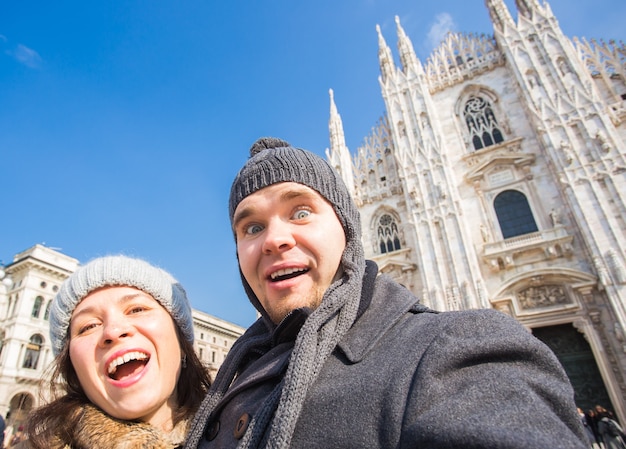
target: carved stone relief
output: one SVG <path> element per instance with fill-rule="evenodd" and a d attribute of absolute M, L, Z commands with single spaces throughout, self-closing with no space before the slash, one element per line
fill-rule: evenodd
<path fill-rule="evenodd" d="M 572 303 L 572 301 L 566 293 L 562 285 L 544 285 L 542 286 L 532 286 L 518 292 L 517 295 L 518 303 L 522 309 L 528 309 L 553 306 Z"/>

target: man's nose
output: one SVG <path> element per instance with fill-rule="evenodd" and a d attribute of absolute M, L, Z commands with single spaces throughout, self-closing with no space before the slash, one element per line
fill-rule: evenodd
<path fill-rule="evenodd" d="M 265 230 L 265 236 L 263 244 L 263 254 L 270 254 L 287 250 L 295 246 L 295 239 L 290 224 L 280 219 L 276 219 L 269 222 Z"/>

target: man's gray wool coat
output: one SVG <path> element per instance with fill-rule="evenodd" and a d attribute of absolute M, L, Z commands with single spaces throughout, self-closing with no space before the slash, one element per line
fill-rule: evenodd
<path fill-rule="evenodd" d="M 419 304 L 409 291 L 385 275 L 377 276 L 375 265 L 368 264 L 364 285 L 361 314 L 349 332 L 323 367 L 319 376 L 309 390 L 290 445 L 294 448 L 477 448 L 564 449 L 585 448 L 583 430 L 577 415 L 571 386 L 559 362 L 551 351 L 511 317 L 493 310 L 481 310 L 436 313 Z M 287 366 L 296 331 L 287 342 L 282 340 L 292 326 L 281 323 L 283 334 L 271 350 L 260 356 L 251 354 L 252 361 L 235 381 L 210 418 L 198 447 L 203 449 L 235 447 L 263 401 L 278 383 Z M 291 318 L 296 322 L 304 320 L 296 315 Z"/>

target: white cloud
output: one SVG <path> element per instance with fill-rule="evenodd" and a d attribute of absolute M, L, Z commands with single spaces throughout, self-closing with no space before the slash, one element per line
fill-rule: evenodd
<path fill-rule="evenodd" d="M 31 68 L 37 68 L 40 66 L 42 59 L 38 53 L 34 50 L 27 47 L 21 44 L 18 44 L 17 47 L 13 53 L 13 56 L 21 63 Z"/>
<path fill-rule="evenodd" d="M 449 31 L 450 32 L 455 31 L 456 25 L 452 17 L 449 13 L 441 13 L 436 16 L 435 21 L 431 26 L 427 35 L 428 43 L 431 49 L 439 45 Z"/>
<path fill-rule="evenodd" d="M 3 53 L 16 60 L 27 67 L 36 69 L 40 67 L 42 59 L 38 52 L 22 44 L 17 44 L 16 48 L 10 48 L 14 45 L 9 45 L 9 39 L 4 35 L 0 33 L 0 44 L 5 44 L 4 47 Z"/>

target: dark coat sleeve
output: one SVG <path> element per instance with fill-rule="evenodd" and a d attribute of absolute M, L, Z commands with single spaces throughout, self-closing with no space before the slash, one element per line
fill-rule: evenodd
<path fill-rule="evenodd" d="M 512 318 L 493 310 L 427 314 L 435 336 L 425 350 L 416 367 L 403 420 L 402 447 L 454 448 L 568 448 L 585 448 L 583 429 L 577 416 L 571 386 L 559 362 L 550 350 Z"/>

